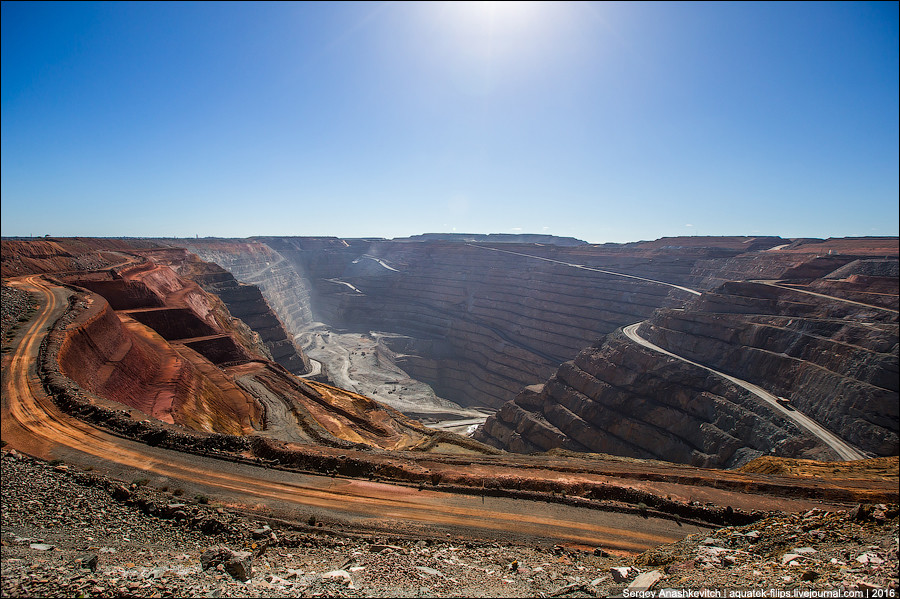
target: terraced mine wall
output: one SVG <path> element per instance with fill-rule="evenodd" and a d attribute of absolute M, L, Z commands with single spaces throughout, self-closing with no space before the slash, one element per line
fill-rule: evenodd
<path fill-rule="evenodd" d="M 164 301 L 149 289 L 145 284 L 121 279 L 101 279 L 95 280 L 82 277 L 79 281 L 79 285 L 96 293 L 106 298 L 113 310 L 127 310 L 150 307 L 155 308 L 164 307 Z"/>
<path fill-rule="evenodd" d="M 104 298 L 114 310 L 128 314 L 132 319 L 145 324 L 168 340 L 204 337 L 230 332 L 238 346 L 234 350 L 248 356 L 257 354 L 269 358 L 268 350 L 257 334 L 239 319 L 233 318 L 218 296 L 204 293 L 195 282 L 182 279 L 170 268 L 142 257 L 132 256 L 132 262 L 117 268 L 99 271 L 58 274 L 61 278 L 82 288 L 91 290 Z"/>
<path fill-rule="evenodd" d="M 60 351 L 60 367 L 65 374 L 94 394 L 138 409 L 151 416 L 196 430 L 234 434 L 248 434 L 263 426 L 263 406 L 251 395 L 245 394 L 218 365 L 245 363 L 259 357 L 258 336 L 243 323 L 233 318 L 219 299 L 201 290 L 196 283 L 182 279 L 169 267 L 144 258 L 135 258 L 132 262 L 111 270 L 71 274 L 64 277 L 69 283 L 93 290 L 97 294 L 89 297 L 102 308 L 98 316 L 71 330 L 67 342 Z"/>
<path fill-rule="evenodd" d="M 279 284 L 263 289 L 271 305 L 298 313 L 284 274 L 302 280 L 302 297 L 311 318 L 338 330 L 390 332 L 381 340 L 386 354 L 412 376 L 431 384 L 439 395 L 465 405 L 500 407 L 476 434 L 476 439 L 519 453 L 559 448 L 679 461 L 695 465 L 736 467 L 760 455 L 835 459 L 833 449 L 748 392 L 707 371 L 665 357 L 616 335 L 601 341 L 622 326 L 646 320 L 639 333 L 672 352 L 750 382 L 776 394 L 842 438 L 875 455 L 897 454 L 897 304 L 895 239 L 834 240 L 726 239 L 713 248 L 690 238 L 611 246 L 394 241 L 323 238 L 263 238 L 231 245 L 221 241 L 201 255 L 219 254 L 219 259 L 255 276 L 277 266 Z M 795 292 L 790 287 L 887 308 L 884 312 Z M 671 286 L 683 285 L 704 292 L 701 298 Z M 780 287 L 751 281 L 779 280 Z"/>
<path fill-rule="evenodd" d="M 170 340 L 209 336 L 218 333 L 215 329 L 201 319 L 190 310 L 185 308 L 153 308 L 126 311 L 125 313 L 135 320 L 153 329 L 165 339 Z"/>
<path fill-rule="evenodd" d="M 231 315 L 241 320 L 259 335 L 266 350 L 265 355 L 284 367 L 293 374 L 302 375 L 311 371 L 309 359 L 301 349 L 297 347 L 282 321 L 269 305 L 258 286 L 254 284 L 239 283 L 231 273 L 215 263 L 202 261 L 196 256 L 182 249 L 172 249 L 145 251 L 140 254 L 150 257 L 156 262 L 168 265 L 179 274 L 187 277 L 199 284 L 203 289 L 219 297 L 227 307 Z"/>
<path fill-rule="evenodd" d="M 249 240 L 218 240 L 182 240 L 178 240 L 179 247 L 185 247 L 204 261 L 220 266 L 243 285 L 256 286 L 282 322 L 290 336 L 295 335 L 314 320 L 311 308 L 309 277 L 300 265 L 290 263 L 271 248 L 260 242 Z M 217 281 L 213 280 L 208 282 L 215 288 Z M 206 285 L 201 276 L 201 284 Z"/>
<path fill-rule="evenodd" d="M 641 337 L 673 353 L 761 387 L 852 444 L 875 455 L 898 455 L 898 328 L 896 311 L 801 292 L 808 288 L 822 291 L 816 280 L 808 285 L 797 282 L 792 289 L 752 282 L 729 282 L 687 303 L 683 309 L 660 309 L 637 329 Z M 560 447 L 663 459 L 699 465 L 735 467 L 761 454 L 832 459 L 836 456 L 826 445 L 742 389 L 709 372 L 634 344 L 617 333 L 560 367 L 546 385 L 528 388 L 486 422 L 474 437 L 498 447 L 524 452 Z M 888 280 L 869 282 L 874 289 L 887 289 Z"/>
<path fill-rule="evenodd" d="M 749 243 L 746 250 L 738 252 L 723 261 L 723 256 L 699 260 L 689 278 L 689 286 L 702 290 L 711 290 L 729 281 L 787 279 L 804 279 L 808 281 L 830 277 L 845 278 L 854 272 L 858 274 L 876 274 L 882 277 L 897 277 L 889 270 L 897 265 L 898 242 L 896 237 L 860 237 L 856 238 L 808 239 L 786 240 L 778 238 L 767 238 L 766 243 L 759 245 L 755 242 Z M 892 281 L 892 295 L 896 295 L 896 281 Z M 670 243 L 685 243 L 684 237 Z M 738 247 L 737 243 L 730 243 L 730 247 Z M 715 244 L 722 243 L 716 237 Z M 880 266 L 871 266 L 874 261 Z"/>
<path fill-rule="evenodd" d="M 0 254 L 0 269 L 3 277 L 40 273 L 52 273 L 64 271 L 82 271 L 109 267 L 127 261 L 129 252 L 136 248 L 147 248 L 157 246 L 153 241 L 134 239 L 129 240 L 102 238 L 64 238 L 8 239 L 4 238 L 0 243 L 2 247 Z"/>
<path fill-rule="evenodd" d="M 898 332 L 896 312 L 869 308 L 785 289 L 751 283 L 724 284 L 718 292 L 705 294 L 693 309 L 680 312 L 662 311 L 640 328 L 640 335 L 665 348 L 676 348 L 679 355 L 762 386 L 768 391 L 788 399 L 795 408 L 864 450 L 880 455 L 896 455 L 898 451 L 898 401 Z"/>
<path fill-rule="evenodd" d="M 835 457 L 822 444 L 776 412 L 757 401 L 746 391 L 700 368 L 673 360 L 667 360 L 615 333 L 603 343 L 583 350 L 574 361 L 564 363 L 546 384 L 528 388 L 489 419 L 476 433 L 475 438 L 483 442 L 522 453 L 559 448 L 664 460 L 708 467 L 735 467 L 764 454 L 799 456 L 818 459 Z"/>
<path fill-rule="evenodd" d="M 779 238 L 721 238 L 716 247 L 704 247 L 693 237 L 623 245 L 480 244 L 444 241 L 402 241 L 267 237 L 248 240 L 189 240 L 185 245 L 204 259 L 218 263 L 244 282 L 255 282 L 294 335 L 312 321 L 321 321 L 338 330 L 391 332 L 382 342 L 397 364 L 413 377 L 431 384 L 437 394 L 465 406 L 499 406 L 515 397 L 523 387 L 546 380 L 560 364 L 617 328 L 650 317 L 657 307 L 680 307 L 690 295 L 667 286 L 601 272 L 605 270 L 680 285 L 714 282 L 716 267 L 737 278 L 760 275 L 775 277 L 810 260 L 807 254 L 782 255 L 764 251 L 787 242 Z M 854 259 L 833 257 L 829 265 L 835 268 Z M 739 259 L 750 249 L 750 259 Z"/>
<path fill-rule="evenodd" d="M 220 260 L 240 278 L 240 271 L 260 272 L 259 255 L 282 269 L 288 267 L 305 281 L 301 293 L 308 298 L 311 317 L 336 329 L 391 332 L 384 342 L 399 366 L 413 377 L 429 383 L 439 395 L 465 406 L 500 406 L 525 386 L 546 379 L 560 363 L 575 356 L 579 350 L 618 327 L 648 318 L 658 306 L 680 306 L 689 294 L 664 285 L 583 268 L 602 268 L 677 284 L 688 279 L 696 259 L 724 251 L 653 251 L 642 255 L 617 247 L 604 252 L 576 247 L 503 244 L 502 250 L 456 242 L 397 242 L 324 238 L 258 238 L 283 260 L 256 248 L 248 253 L 244 244 L 230 249 L 221 243 L 206 251 L 194 241 L 189 248 L 206 260 Z M 289 289 L 274 292 L 272 286 L 260 285 L 271 305 L 289 310 L 295 301 Z M 237 266 L 247 252 L 246 264 Z M 231 251 L 227 260 L 220 254 Z"/>
<path fill-rule="evenodd" d="M 260 436 L 288 441 L 346 448 L 410 449 L 422 452 L 448 450 L 489 454 L 497 450 L 458 435 L 435 431 L 369 398 L 312 381 L 299 380 L 276 363 L 263 359 L 235 341 L 227 324 L 238 324 L 214 297 L 200 290 L 195 283 L 181 279 L 168 267 L 149 260 L 121 271 L 130 290 L 145 287 L 140 293 L 129 293 L 128 298 L 147 297 L 152 305 L 163 299 L 164 307 L 134 307 L 116 312 L 101 295 L 86 294 L 57 351 L 60 371 L 80 387 L 104 400 L 129 406 L 163 421 L 199 431 Z M 72 283 L 108 281 L 114 272 L 71 275 Z M 124 285 L 99 285 L 117 304 Z"/>
<path fill-rule="evenodd" d="M 628 481 L 632 479 L 666 481 L 747 492 L 758 492 L 792 497 L 845 502 L 896 502 L 897 492 L 890 482 L 873 492 L 872 486 L 856 487 L 846 482 L 717 473 L 713 478 L 669 464 L 641 464 L 639 469 L 624 469 L 614 462 L 590 459 L 585 461 L 563 453 L 521 459 L 538 461 L 518 463 L 507 455 L 492 458 L 457 455 L 430 456 L 417 452 L 383 452 L 366 447 L 364 451 L 315 445 L 289 445 L 269 439 L 189 430 L 154 420 L 135 419 L 117 404 L 99 399 L 59 371 L 59 353 L 69 330 L 94 314 L 96 305 L 88 306 L 86 295 L 74 295 L 70 300 L 70 309 L 53 326 L 41 347 L 38 372 L 43 384 L 64 411 L 126 437 L 155 446 L 239 462 L 276 468 L 355 477 L 366 476 L 424 487 L 428 485 L 439 487 L 443 491 L 530 499 L 658 517 L 675 514 L 685 523 L 745 524 L 763 517 L 764 513 L 748 513 L 726 507 L 674 500 L 634 488 Z M 586 472 L 623 479 L 626 483 L 573 481 L 567 474 Z M 492 459 L 495 467 L 513 466 L 486 479 L 483 471 L 472 471 L 471 464 L 490 465 Z M 540 476 L 531 473 L 542 469 L 550 473 Z"/>
<path fill-rule="evenodd" d="M 58 351 L 59 366 L 63 374 L 92 393 L 134 408 L 165 422 L 180 424 L 199 430 L 239 434 L 253 429 L 251 420 L 260 418 L 259 412 L 253 410 L 255 404 L 215 369 L 209 369 L 205 372 L 166 344 L 153 341 L 154 332 L 134 322 L 131 327 L 125 325 L 104 299 L 93 295 L 96 304 L 68 328 Z"/>

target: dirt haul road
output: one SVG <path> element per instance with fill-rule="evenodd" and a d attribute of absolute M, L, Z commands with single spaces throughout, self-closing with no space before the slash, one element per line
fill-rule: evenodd
<path fill-rule="evenodd" d="M 677 540 L 698 531 L 694 526 L 661 519 L 601 511 L 558 504 L 502 498 L 470 496 L 368 481 L 301 474 L 263 468 L 152 447 L 112 435 L 62 413 L 44 392 L 35 369 L 39 347 L 49 325 L 65 311 L 68 291 L 34 276 L 16 279 L 9 283 L 36 295 L 41 307 L 16 340 L 14 351 L 3 358 L 2 438 L 17 450 L 46 459 L 64 459 L 68 464 L 95 469 L 125 480 L 148 477 L 152 483 L 184 488 L 188 496 L 202 492 L 220 501 L 298 521 L 312 516 L 354 527 L 433 536 L 437 534 L 487 539 L 600 546 L 612 550 L 636 552 Z"/>
<path fill-rule="evenodd" d="M 843 460 L 861 460 L 870 457 L 848 443 L 807 416 L 793 409 L 788 411 L 779 401 L 778 397 L 749 382 L 726 374 L 673 353 L 658 346 L 639 336 L 637 331 L 642 322 L 638 322 L 623 328 L 623 332 L 630 340 L 644 347 L 665 355 L 679 360 L 713 373 L 749 391 L 783 415 L 818 438 L 831 448 Z"/>

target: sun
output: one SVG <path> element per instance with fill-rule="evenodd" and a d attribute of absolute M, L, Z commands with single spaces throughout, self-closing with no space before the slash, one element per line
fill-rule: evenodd
<path fill-rule="evenodd" d="M 484 56 L 489 55 L 494 59 L 498 59 L 508 54 L 521 54 L 526 46 L 529 39 L 540 26 L 540 16 L 547 3 L 543 2 L 513 1 L 465 1 L 441 3 L 441 10 L 435 12 L 443 27 L 455 41 L 457 47 L 461 52 Z"/>
<path fill-rule="evenodd" d="M 554 50 L 558 45 L 559 25 L 565 23 L 572 11 L 567 3 L 516 1 L 453 2 L 413 3 L 416 16 L 415 39 L 421 44 L 422 52 L 419 56 L 432 67 L 430 74 L 451 84 L 468 95 L 495 96 L 501 88 L 510 89 L 544 73 L 555 55 Z"/>
<path fill-rule="evenodd" d="M 503 29 L 519 28 L 530 23 L 535 17 L 544 2 L 514 1 L 464 1 L 462 2 L 448 2 L 448 12 L 455 12 L 461 20 L 468 21 L 470 25 L 489 25 L 494 28 Z"/>

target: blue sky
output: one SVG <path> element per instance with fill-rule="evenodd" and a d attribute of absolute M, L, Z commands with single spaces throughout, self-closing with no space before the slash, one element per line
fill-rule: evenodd
<path fill-rule="evenodd" d="M 898 3 L 359 3 L 237 3 L 2 3 L 2 235 L 165 236 L 331 235 L 396 237 L 428 232 L 547 233 L 597 242 L 620 242 L 674 235 L 770 235 L 814 237 L 898 234 Z"/>

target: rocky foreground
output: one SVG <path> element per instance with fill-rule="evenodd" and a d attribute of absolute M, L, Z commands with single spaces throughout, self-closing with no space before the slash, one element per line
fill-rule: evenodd
<path fill-rule="evenodd" d="M 177 488 L 152 489 L 143 480 L 115 481 L 92 472 L 37 460 L 3 449 L 2 460 L 2 596 L 137 597 L 292 597 L 335 596 L 358 597 L 440 596 L 516 597 L 607 596 L 644 589 L 711 589 L 796 590 L 887 591 L 879 596 L 896 596 L 898 581 L 898 506 L 864 505 L 842 512 L 813 511 L 792 515 L 774 514 L 749 526 L 712 530 L 637 556 L 611 555 L 599 549 L 510 545 L 459 538 L 438 538 L 348 530 L 337 523 L 317 521 L 315 514 L 304 514 L 299 525 L 268 519 L 261 513 L 219 504 L 214 498 L 187 497 Z"/>
<path fill-rule="evenodd" d="M 1 289 L 2 295 L 0 318 L 0 337 L 4 345 L 15 334 L 15 330 L 23 323 L 27 321 L 36 308 L 36 303 L 29 293 L 3 284 Z"/>

